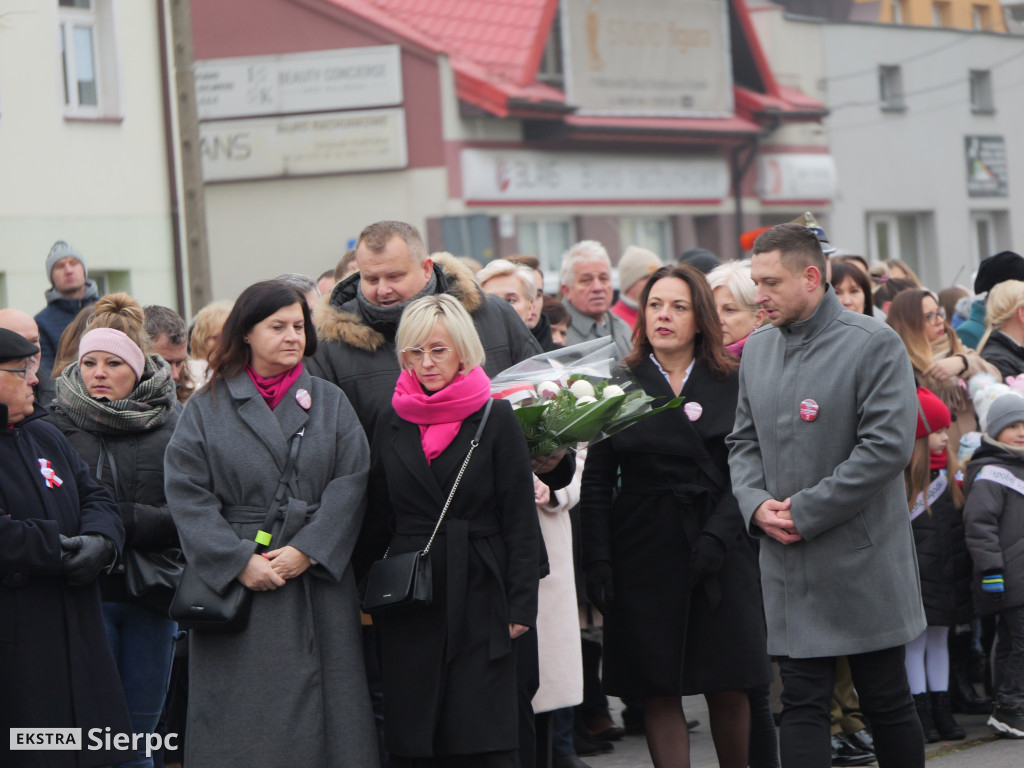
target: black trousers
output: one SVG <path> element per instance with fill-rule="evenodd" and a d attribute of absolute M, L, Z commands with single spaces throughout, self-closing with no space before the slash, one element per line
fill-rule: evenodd
<path fill-rule="evenodd" d="M 1020 606 L 999 612 L 998 629 L 998 642 L 996 648 L 996 699 L 999 704 L 1008 705 L 1024 705 L 1024 606 Z"/>
<path fill-rule="evenodd" d="M 904 663 L 904 647 L 898 647 L 848 656 L 853 682 L 860 698 L 861 710 L 871 723 L 879 768 L 924 768 L 924 741 L 921 726 L 909 688 Z M 780 734 L 782 768 L 828 768 L 831 764 L 830 729 L 830 708 L 835 679 L 836 657 L 798 659 L 778 657 L 783 685 L 783 707 Z"/>

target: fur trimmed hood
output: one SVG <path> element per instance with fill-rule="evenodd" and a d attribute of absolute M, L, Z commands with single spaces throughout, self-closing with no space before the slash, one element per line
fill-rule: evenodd
<path fill-rule="evenodd" d="M 321 298 L 313 311 L 319 342 L 340 342 L 368 352 L 378 351 L 389 339 L 382 328 L 371 326 L 361 311 L 356 296 L 360 286 L 360 276 L 357 272 L 337 285 L 329 296 Z M 483 292 L 476 282 L 472 271 L 450 253 L 440 252 L 431 255 L 438 284 L 438 293 L 449 293 L 459 300 L 472 316 L 484 305 Z"/>

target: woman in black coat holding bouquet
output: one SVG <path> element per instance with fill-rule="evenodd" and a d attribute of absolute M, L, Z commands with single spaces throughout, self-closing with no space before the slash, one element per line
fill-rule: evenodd
<path fill-rule="evenodd" d="M 649 753 L 656 768 L 689 766 L 689 741 L 680 696 L 701 693 L 706 696 L 719 764 L 725 768 L 747 767 L 750 718 L 747 690 L 770 679 L 755 555 L 743 536 L 743 520 L 731 491 L 725 436 L 732 430 L 738 391 L 736 363 L 725 354 L 712 294 L 702 274 L 689 266 L 668 266 L 655 271 L 642 293 L 633 350 L 625 362 L 645 392 L 659 404 L 681 394 L 685 406 L 668 410 L 590 447 L 582 484 L 583 553 L 588 595 L 605 616 L 604 692 L 643 701 Z"/>
<path fill-rule="evenodd" d="M 384 697 L 384 723 L 391 768 L 516 768 L 519 758 L 515 639 L 536 627 L 539 537 L 529 450 L 509 402 L 494 400 L 484 429 L 429 552 L 433 585 L 430 605 L 374 613 L 381 644 Z M 456 298 L 443 294 L 416 299 L 404 312 L 396 336 L 401 372 L 392 400 L 393 410 L 381 416 L 373 433 L 369 513 L 392 523 L 391 555 L 423 550 L 431 536 L 491 398 L 489 377 L 483 372 L 484 350 L 469 314 Z"/>

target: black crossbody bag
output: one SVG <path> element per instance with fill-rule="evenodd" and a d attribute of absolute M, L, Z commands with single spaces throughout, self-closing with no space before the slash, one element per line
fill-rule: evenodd
<path fill-rule="evenodd" d="M 478 446 L 494 400 L 490 398 L 486 403 L 483 416 L 430 538 L 423 549 L 389 557 L 390 547 L 383 559 L 375 561 L 370 568 L 367 579 L 367 585 L 362 608 L 368 613 L 375 613 L 387 610 L 406 609 L 418 606 L 428 606 L 432 600 L 432 572 L 429 556 L 430 549 L 449 508 L 450 504 L 475 449 Z"/>
<path fill-rule="evenodd" d="M 195 568 L 187 563 L 170 606 L 169 616 L 178 622 L 181 629 L 228 634 L 241 632 L 247 626 L 251 607 L 252 591 L 243 585 L 237 578 L 233 580 L 223 594 L 218 593 L 202 580 Z M 294 475 L 295 465 L 301 439 L 304 433 L 304 428 L 293 436 L 286 465 L 267 515 L 257 532 L 255 554 L 259 554 L 267 549 L 273 538 L 272 530 L 276 525 L 289 483 Z"/>

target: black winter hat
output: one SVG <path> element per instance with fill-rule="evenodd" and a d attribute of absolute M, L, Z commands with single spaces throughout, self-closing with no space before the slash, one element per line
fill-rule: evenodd
<path fill-rule="evenodd" d="M 0 363 L 5 363 L 14 360 L 18 360 L 30 357 L 40 352 L 39 348 L 20 335 L 8 329 L 0 328 Z"/>
<path fill-rule="evenodd" d="M 696 247 L 684 251 L 679 258 L 678 264 L 687 264 L 706 274 L 721 264 L 716 254 L 709 250 L 704 248 Z"/>
<path fill-rule="evenodd" d="M 978 270 L 974 285 L 975 294 L 987 293 L 996 285 L 1007 280 L 1024 280 L 1024 257 L 1012 251 L 1003 251 L 982 261 Z"/>

